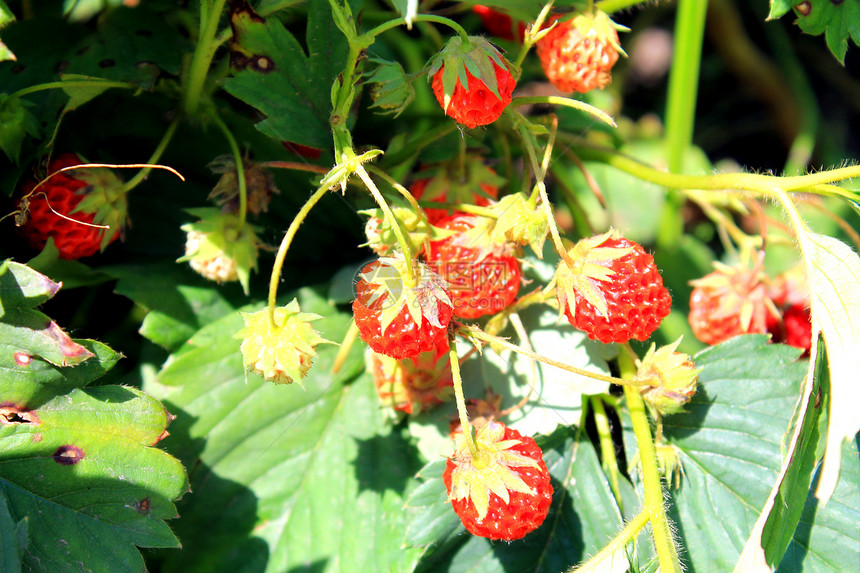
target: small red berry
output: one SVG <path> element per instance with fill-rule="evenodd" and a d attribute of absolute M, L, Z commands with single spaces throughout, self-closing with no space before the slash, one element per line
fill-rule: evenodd
<path fill-rule="evenodd" d="M 785 343 L 791 346 L 805 350 L 805 353 L 809 353 L 812 343 L 812 327 L 810 309 L 804 305 L 792 305 L 783 312 L 783 319 L 785 334 Z"/>
<path fill-rule="evenodd" d="M 486 125 L 497 120 L 512 99 L 512 93 L 516 84 L 507 63 L 495 47 L 482 37 L 471 36 L 467 47 L 459 36 L 452 38 L 441 52 L 435 56 L 430 65 L 429 76 L 432 80 L 432 89 L 437 100 L 447 115 L 469 128 Z"/>
<path fill-rule="evenodd" d="M 473 8 L 474 13 L 478 15 L 481 20 L 484 27 L 489 33 L 499 38 L 511 41 L 515 40 L 514 27 L 514 20 L 507 14 L 483 5 L 475 5 Z M 523 41 L 526 25 L 522 22 L 516 22 L 516 37 L 521 42 Z"/>
<path fill-rule="evenodd" d="M 714 345 L 741 334 L 764 333 L 779 322 L 779 315 L 769 294 L 766 284 L 767 278 L 761 267 L 764 255 L 760 255 L 759 263 L 751 267 L 741 264 L 730 266 L 719 262 L 715 263 L 716 270 L 701 278 L 690 282 L 695 287 L 691 293 L 689 323 L 695 336 L 704 343 Z"/>
<path fill-rule="evenodd" d="M 120 179 L 110 170 L 105 168 L 81 168 L 52 175 L 44 184 L 29 183 L 22 192 L 27 199 L 27 219 L 22 228 L 23 234 L 31 246 L 36 249 L 43 249 L 48 239 L 52 237 L 62 259 L 77 259 L 94 255 L 111 243 L 120 235 L 127 218 L 127 198 Z M 66 153 L 53 160 L 48 167 L 48 173 L 53 174 L 64 168 L 83 164 L 76 154 Z M 107 229 L 94 225 L 106 225 Z"/>
<path fill-rule="evenodd" d="M 596 89 L 601 89 L 611 82 L 611 69 L 618 59 L 620 47 L 617 32 L 614 24 L 605 13 L 597 10 L 595 14 L 584 13 L 568 20 L 559 20 L 561 16 L 553 16 L 549 22 L 557 21 L 556 26 L 537 42 L 536 49 L 546 76 L 553 85 L 563 92 L 579 92 L 583 93 Z"/>
<path fill-rule="evenodd" d="M 558 304 L 572 325 L 588 334 L 589 338 L 608 343 L 614 342 L 625 343 L 631 339 L 646 340 L 670 311 L 671 299 L 653 259 L 641 246 L 611 231 L 604 234 L 579 241 L 568 253 L 573 262 L 571 267 L 563 259 L 556 272 Z"/>
<path fill-rule="evenodd" d="M 516 540 L 537 529 L 545 520 L 551 504 L 553 491 L 548 470 L 543 460 L 543 453 L 531 437 L 525 436 L 499 422 L 492 421 L 477 429 L 474 449 L 470 443 L 470 439 L 461 432 L 457 436 L 457 447 L 453 456 L 448 459 L 443 478 L 453 509 L 469 532 L 474 535 L 495 540 Z"/>
<path fill-rule="evenodd" d="M 479 217 L 463 214 L 444 218 L 435 225 L 439 228 L 457 233 L 440 240 L 430 242 L 427 257 L 428 265 L 448 282 L 454 307 L 454 315 L 461 318 L 473 319 L 486 315 L 494 314 L 507 307 L 516 299 L 522 280 L 520 265 L 511 246 L 507 244 L 482 244 L 487 235 L 474 236 L 469 233 L 475 226 Z"/>
<path fill-rule="evenodd" d="M 430 409 L 446 401 L 453 393 L 453 378 L 449 363 L 447 339 L 443 339 L 436 350 L 421 353 L 414 357 L 398 360 L 375 352 L 368 347 L 366 355 L 367 370 L 373 375 L 378 397 L 382 405 L 411 415 Z"/>
<path fill-rule="evenodd" d="M 426 266 L 417 262 L 413 263 L 418 277 L 410 279 L 403 254 L 398 252 L 396 257 L 381 258 L 366 265 L 356 286 L 357 296 L 352 306 L 355 320 L 361 339 L 376 352 L 398 359 L 414 357 L 423 352 L 435 350 L 446 336 L 453 309 L 451 301 L 443 280 Z"/>

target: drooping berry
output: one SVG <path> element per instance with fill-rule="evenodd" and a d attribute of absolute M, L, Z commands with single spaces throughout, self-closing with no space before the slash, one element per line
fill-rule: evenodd
<path fill-rule="evenodd" d="M 611 80 L 611 69 L 618 59 L 620 48 L 616 26 L 603 11 L 596 10 L 592 13 L 582 13 L 571 19 L 564 20 L 559 16 L 552 17 L 549 23 L 556 22 L 556 26 L 537 42 L 536 49 L 546 76 L 553 85 L 563 92 L 587 92 L 593 89 L 603 89 Z"/>
<path fill-rule="evenodd" d="M 453 394 L 453 380 L 448 357 L 448 341 L 444 339 L 436 350 L 421 353 L 414 357 L 398 360 L 375 352 L 368 348 L 365 356 L 368 370 L 373 376 L 378 396 L 382 405 L 411 415 L 427 410 L 449 399 Z"/>
<path fill-rule="evenodd" d="M 543 460 L 542 452 L 533 439 L 507 427 L 501 422 L 492 421 L 477 429 L 475 438 L 476 448 L 472 448 L 469 438 L 461 432 L 457 435 L 454 455 L 448 459 L 443 478 L 453 509 L 469 532 L 475 535 L 495 540 L 516 540 L 537 529 L 544 521 L 550 508 L 553 491 L 548 470 Z"/>
<path fill-rule="evenodd" d="M 365 266 L 356 285 L 357 296 L 353 304 L 354 317 L 361 339 L 377 352 L 398 359 L 414 357 L 422 352 L 433 351 L 446 336 L 453 309 L 449 293 L 443 280 L 422 263 L 413 262 L 417 276 L 411 278 L 403 254 L 397 251 L 394 257 L 381 258 Z"/>
<path fill-rule="evenodd" d="M 558 305 L 572 325 L 586 333 L 590 338 L 607 343 L 615 342 L 624 343 L 631 339 L 646 340 L 670 311 L 671 297 L 663 285 L 662 278 L 652 256 L 636 243 L 620 236 L 615 230 L 577 242 L 568 254 L 572 260 L 572 266 L 562 259 L 556 272 Z"/>
<path fill-rule="evenodd" d="M 447 115 L 469 128 L 473 128 L 493 123 L 510 103 L 516 83 L 509 68 L 509 64 L 492 44 L 480 36 L 470 36 L 467 46 L 459 36 L 455 36 L 446 45 L 429 63 L 429 77 L 432 81 L 432 89 L 437 100 Z"/>
<path fill-rule="evenodd" d="M 241 347 L 245 368 L 261 376 L 266 380 L 279 384 L 288 384 L 301 381 L 306 375 L 316 354 L 316 346 L 323 343 L 333 343 L 319 336 L 310 323 L 323 317 L 317 314 L 301 312 L 298 300 L 294 299 L 284 307 L 275 307 L 273 321 L 267 308 L 253 313 L 241 313 L 246 327 L 237 332 L 234 337 L 242 340 Z"/>
<path fill-rule="evenodd" d="M 242 224 L 237 214 L 222 213 L 213 208 L 188 209 L 191 214 L 201 218 L 196 222 L 183 225 L 181 229 L 187 233 L 186 238 L 185 255 L 176 262 L 189 262 L 192 269 L 205 278 L 218 282 L 227 282 L 240 281 L 246 294 L 248 290 L 250 271 L 256 268 L 257 262 L 258 240 L 252 225 Z"/>
<path fill-rule="evenodd" d="M 432 269 L 443 277 L 449 285 L 455 317 L 474 319 L 485 315 L 494 314 L 507 307 L 516 299 L 522 280 L 520 265 L 510 244 L 487 242 L 488 234 L 470 234 L 479 218 L 471 215 L 459 214 L 441 220 L 435 225 L 439 228 L 457 233 L 437 241 L 430 241 L 427 253 L 427 260 Z"/>
<path fill-rule="evenodd" d="M 761 254 L 757 263 L 752 266 L 740 263 L 732 266 L 717 262 L 713 263 L 716 270 L 701 278 L 690 282 L 695 287 L 691 293 L 689 323 L 696 337 L 706 344 L 714 345 L 741 334 L 766 333 L 770 324 L 779 322 L 779 314 L 768 292 L 766 274 L 760 265 L 764 255 Z"/>
<path fill-rule="evenodd" d="M 48 239 L 52 238 L 61 259 L 77 259 L 94 255 L 99 252 L 121 235 L 127 219 L 127 197 L 120 178 L 108 168 L 82 168 L 56 173 L 61 169 L 83 164 L 78 155 L 66 153 L 53 160 L 48 168 L 49 178 L 40 185 L 33 182 L 24 187 L 21 206 L 26 212 L 26 221 L 22 227 L 22 231 L 29 244 L 36 249 L 43 249 Z"/>

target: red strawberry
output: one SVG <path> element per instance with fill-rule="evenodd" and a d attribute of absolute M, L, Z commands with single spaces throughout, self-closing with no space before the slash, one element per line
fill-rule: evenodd
<path fill-rule="evenodd" d="M 812 327 L 810 309 L 804 305 L 792 305 L 783 312 L 783 319 L 785 334 L 785 344 L 799 348 L 804 349 L 806 354 L 810 352 L 812 341 Z"/>
<path fill-rule="evenodd" d="M 82 168 L 52 175 L 42 186 L 32 182 L 24 188 L 24 196 L 28 201 L 28 217 L 23 226 L 23 234 L 34 249 L 43 249 L 48 238 L 52 237 L 62 259 L 78 259 L 96 254 L 119 236 L 127 218 L 127 198 L 120 179 L 110 170 L 105 168 Z M 48 171 L 51 175 L 64 168 L 83 164 L 76 154 L 66 153 L 49 163 Z M 91 225 L 108 225 L 108 230 Z"/>
<path fill-rule="evenodd" d="M 458 35 L 451 39 L 448 43 L 429 63 L 429 76 L 432 80 L 432 88 L 437 100 L 447 115 L 469 128 L 490 124 L 497 119 L 511 101 L 516 82 L 509 68 L 510 64 L 502 57 L 498 50 L 484 38 L 477 36 L 470 36 L 466 46 Z"/>
<path fill-rule="evenodd" d="M 514 41 L 514 23 L 512 19 L 509 15 L 484 5 L 474 5 L 473 10 L 480 18 L 484 27 L 488 31 L 493 35 L 506 40 Z M 517 22 L 516 27 L 516 31 L 517 39 L 522 43 L 526 27 L 523 22 Z"/>
<path fill-rule="evenodd" d="M 546 76 L 553 85 L 563 92 L 588 92 L 595 88 L 602 89 L 611 81 L 611 69 L 618 59 L 620 48 L 616 26 L 603 11 L 596 10 L 594 14 L 582 13 L 571 19 L 561 21 L 560 16 L 553 16 L 549 22 L 557 21 L 556 26 L 537 42 L 536 49 Z"/>
<path fill-rule="evenodd" d="M 558 305 L 572 325 L 588 334 L 589 338 L 608 343 L 612 342 L 625 343 L 631 339 L 646 340 L 670 311 L 671 299 L 652 257 L 639 245 L 620 236 L 614 230 L 604 234 L 579 241 L 568 253 L 573 262 L 572 268 L 563 260 L 559 265 L 556 275 Z"/>
<path fill-rule="evenodd" d="M 368 348 L 366 355 L 367 368 L 373 375 L 378 396 L 382 404 L 407 414 L 416 414 L 442 403 L 453 393 L 453 379 L 448 358 L 448 339 L 443 339 L 436 350 L 421 353 L 414 357 L 399 360 L 374 352 Z"/>
<path fill-rule="evenodd" d="M 498 197 L 499 187 L 506 181 L 476 157 L 467 156 L 465 162 L 451 161 L 422 168 L 409 190 L 417 200 L 459 204 L 470 204 L 480 206 L 488 206 L 491 200 Z M 434 224 L 449 214 L 449 210 L 424 207 L 424 211 L 430 224 Z"/>
<path fill-rule="evenodd" d="M 473 319 L 485 315 L 494 314 L 510 305 L 516 299 L 522 280 L 522 273 L 512 247 L 506 244 L 480 244 L 486 235 L 482 233 L 476 237 L 468 232 L 473 229 L 480 218 L 462 213 L 438 221 L 437 227 L 458 233 L 430 243 L 427 255 L 428 264 L 448 282 L 454 307 L 454 315 L 461 318 Z"/>
<path fill-rule="evenodd" d="M 473 451 L 462 432 L 457 435 L 457 447 L 452 458 L 448 459 L 443 478 L 452 506 L 468 531 L 475 535 L 495 540 L 516 540 L 537 529 L 545 520 L 551 504 L 553 491 L 548 470 L 542 458 L 542 452 L 531 437 L 525 436 L 499 422 L 490 422 L 478 428 L 475 438 L 478 450 Z"/>
<path fill-rule="evenodd" d="M 446 336 L 453 309 L 444 281 L 425 265 L 415 262 L 415 267 L 420 276 L 410 280 L 403 255 L 398 252 L 396 257 L 378 259 L 365 266 L 356 287 L 357 296 L 353 304 L 354 319 L 362 340 L 377 352 L 396 359 L 415 357 L 422 352 L 435 350 Z"/>
<path fill-rule="evenodd" d="M 766 285 L 767 278 L 761 267 L 762 256 L 760 262 L 751 268 L 742 264 L 731 266 L 720 263 L 715 263 L 716 270 L 701 278 L 690 282 L 695 287 L 691 292 L 689 322 L 695 336 L 706 344 L 715 345 L 737 335 L 753 333 L 767 333 L 770 326 L 778 326 L 779 315 L 769 294 Z"/>

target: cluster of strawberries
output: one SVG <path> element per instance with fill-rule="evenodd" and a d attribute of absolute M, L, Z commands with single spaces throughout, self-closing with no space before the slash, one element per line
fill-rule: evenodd
<path fill-rule="evenodd" d="M 500 177 L 478 157 L 463 162 L 427 166 L 417 174 L 409 191 L 414 199 L 441 205 L 417 210 L 397 206 L 388 217 L 378 210 L 368 212 L 367 243 L 379 256 L 359 273 L 352 310 L 360 338 L 368 345 L 367 364 L 384 404 L 410 415 L 448 400 L 454 386 L 449 345 L 458 323 L 495 315 L 516 304 L 523 278 L 520 260 L 523 245 L 542 245 L 549 225 L 536 199 L 518 193 L 499 198 Z M 647 340 L 670 311 L 671 299 L 651 254 L 614 230 L 583 239 L 563 253 L 550 288 L 561 315 L 592 339 L 612 344 Z M 548 512 L 553 492 L 543 454 L 534 440 L 492 419 L 472 433 L 470 428 L 460 431 L 443 477 L 452 506 L 470 532 L 493 539 L 516 540 L 540 526 Z M 746 269 L 721 266 L 712 274 L 694 283 L 690 322 L 697 337 L 711 345 L 742 332 L 770 332 L 777 339 L 809 349 L 809 303 L 789 277 L 773 281 L 763 278 L 760 268 Z M 57 174 L 28 196 L 30 220 L 24 232 L 37 249 L 51 236 L 64 259 L 91 256 L 116 238 L 127 216 L 121 183 L 107 170 Z M 224 176 L 215 194 L 223 207 L 195 210 L 201 221 L 182 227 L 187 233 L 186 260 L 198 273 L 217 282 L 239 280 L 247 287 L 248 273 L 256 264 L 258 241 L 243 213 L 263 211 L 274 187 L 264 171 L 244 166 L 250 197 L 240 216 L 235 165 L 216 166 Z M 470 129 L 495 122 L 511 102 L 516 83 L 514 66 L 484 37 L 454 38 L 427 64 L 433 91 L 444 113 Z M 569 17 L 553 15 L 535 45 L 547 79 L 563 92 L 585 92 L 606 86 L 620 51 L 616 27 L 603 12 L 597 10 Z M 300 381 L 311 367 L 316 345 L 327 342 L 309 324 L 320 317 L 302 312 L 295 300 L 287 306 L 245 315 L 246 327 L 238 334 L 248 369 L 278 384 Z M 676 352 L 677 343 L 655 351 L 653 346 L 641 363 L 638 377 L 671 381 L 672 388 L 650 388 L 642 395 L 660 411 L 674 412 L 695 393 L 695 368 L 689 356 Z M 525 27 L 484 7 L 475 8 L 488 27 L 510 38 L 527 33 Z M 76 157 L 63 155 L 48 168 L 51 172 L 81 163 Z"/>

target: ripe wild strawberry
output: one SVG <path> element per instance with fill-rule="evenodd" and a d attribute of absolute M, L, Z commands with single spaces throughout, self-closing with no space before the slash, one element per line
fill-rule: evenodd
<path fill-rule="evenodd" d="M 378 397 L 382 405 L 411 415 L 427 410 L 449 399 L 453 394 L 453 379 L 448 358 L 448 346 L 447 339 L 443 339 L 435 350 L 421 353 L 414 357 L 398 360 L 375 352 L 369 348 L 365 355 L 367 368 L 373 375 Z"/>
<path fill-rule="evenodd" d="M 616 231 L 610 231 L 578 242 L 568 253 L 573 262 L 572 268 L 563 259 L 556 272 L 558 305 L 572 325 L 586 333 L 590 338 L 607 343 L 615 342 L 624 343 L 631 339 L 646 340 L 670 311 L 671 299 L 653 259 L 641 246 L 618 235 Z"/>
<path fill-rule="evenodd" d="M 806 355 L 810 352 L 812 343 L 812 327 L 810 309 L 804 305 L 792 305 L 783 311 L 783 320 L 785 336 L 783 341 L 787 344 L 804 350 Z"/>
<path fill-rule="evenodd" d="M 492 421 L 478 428 L 475 437 L 477 449 L 473 452 L 468 443 L 468 438 L 461 432 L 457 435 L 454 455 L 448 459 L 443 478 L 452 506 L 468 531 L 474 535 L 495 540 L 516 540 L 537 529 L 543 522 L 548 514 L 553 492 L 548 471 L 542 457 L 542 452 L 533 439 L 507 427 L 503 423 Z"/>
<path fill-rule="evenodd" d="M 81 168 L 56 174 L 37 187 L 33 182 L 23 189 L 26 199 L 27 219 L 22 227 L 22 231 L 29 244 L 36 249 L 43 249 L 48 238 L 52 238 L 62 259 L 77 259 L 93 255 L 102 250 L 120 235 L 127 218 L 127 198 L 120 179 L 110 170 L 105 168 Z M 52 174 L 63 168 L 83 164 L 76 154 L 67 153 L 60 156 L 49 164 L 48 173 Z M 106 225 L 108 229 L 97 227 L 91 225 Z"/>
<path fill-rule="evenodd" d="M 445 47 L 428 62 L 429 77 L 432 81 L 432 89 L 437 100 L 447 115 L 469 128 L 491 124 L 498 118 L 511 101 L 516 82 L 509 68 L 511 64 L 486 40 L 479 36 L 470 36 L 466 46 L 458 35 L 450 40 Z"/>
<path fill-rule="evenodd" d="M 499 187 L 506 181 L 491 168 L 485 165 L 478 157 L 469 155 L 462 164 L 459 160 L 445 162 L 423 168 L 416 174 L 414 182 L 409 189 L 415 199 L 425 202 L 436 202 L 456 204 L 467 204 L 479 206 L 485 206 L 498 197 Z M 424 211 L 429 222 L 434 224 L 450 214 L 448 209 L 425 207 Z"/>
<path fill-rule="evenodd" d="M 617 27 L 603 11 L 595 10 L 593 14 L 583 13 L 571 19 L 565 20 L 558 16 L 551 17 L 550 23 L 555 21 L 556 25 L 536 43 L 536 50 L 547 78 L 555 87 L 564 92 L 587 92 L 593 89 L 603 89 L 611 80 L 611 70 L 622 51 L 618 41 Z"/>
<path fill-rule="evenodd" d="M 189 262 L 191 268 L 204 277 L 217 283 L 239 281 L 245 293 L 248 293 L 250 271 L 257 266 L 258 239 L 252 226 L 248 224 L 241 225 L 238 215 L 230 213 L 222 213 L 213 208 L 188 209 L 189 213 L 200 218 L 198 222 L 183 225 L 181 229 L 187 233 L 186 240 L 185 255 L 176 262 Z"/>
<path fill-rule="evenodd" d="M 464 214 L 444 218 L 435 225 L 439 228 L 457 233 L 443 239 L 430 242 L 427 255 L 428 265 L 449 284 L 455 317 L 471 319 L 495 313 L 507 307 L 516 299 L 522 280 L 520 265 L 514 254 L 514 248 L 507 244 L 486 244 L 486 233 L 475 235 L 470 233 L 480 218 Z"/>
<path fill-rule="evenodd" d="M 357 296 L 352 306 L 355 320 L 361 339 L 376 352 L 397 359 L 414 357 L 423 352 L 434 351 L 447 335 L 447 329 L 452 313 L 452 303 L 444 281 L 425 265 L 415 262 L 414 266 L 419 276 L 410 280 L 405 259 L 400 251 L 393 257 L 381 258 L 365 266 L 356 285 Z"/>
<path fill-rule="evenodd" d="M 731 266 L 718 262 L 714 263 L 716 270 L 702 278 L 690 281 L 694 288 L 691 294 L 690 305 L 689 323 L 696 337 L 706 344 L 714 345 L 741 334 L 766 333 L 772 325 L 779 324 L 779 314 L 770 296 L 766 285 L 767 277 L 762 269 L 763 253 L 760 253 L 758 262 L 751 268 L 743 263 Z"/>
<path fill-rule="evenodd" d="M 285 306 L 276 308 L 274 314 L 274 326 L 270 318 L 268 308 L 252 313 L 241 313 L 246 326 L 235 334 L 234 338 L 242 339 L 241 348 L 245 368 L 261 376 L 266 380 L 279 384 L 288 384 L 301 381 L 306 375 L 316 354 L 315 347 L 322 343 L 333 343 L 319 336 L 310 323 L 323 317 L 316 314 L 301 312 L 298 300 L 295 299 Z"/>

